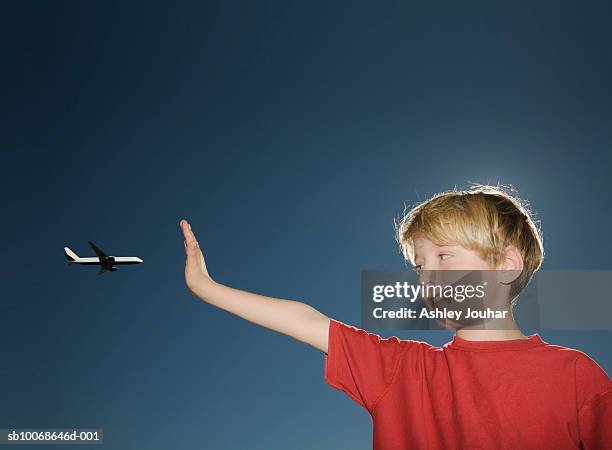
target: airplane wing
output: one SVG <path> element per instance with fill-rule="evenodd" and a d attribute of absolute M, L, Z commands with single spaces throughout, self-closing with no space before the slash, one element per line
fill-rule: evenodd
<path fill-rule="evenodd" d="M 106 260 L 108 259 L 108 255 L 107 255 L 91 241 L 88 241 L 88 242 L 100 260 L 101 262 Z"/>

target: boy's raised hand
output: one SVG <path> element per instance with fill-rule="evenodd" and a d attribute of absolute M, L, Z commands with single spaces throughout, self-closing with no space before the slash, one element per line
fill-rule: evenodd
<path fill-rule="evenodd" d="M 309 305 L 299 301 L 270 297 L 233 288 L 213 281 L 208 273 L 202 252 L 187 220 L 181 219 L 180 226 L 184 235 L 184 244 L 186 255 L 185 278 L 188 289 L 192 294 L 210 304 L 229 312 L 253 323 L 292 337 L 308 344 L 327 353 L 330 319 Z"/>
<path fill-rule="evenodd" d="M 185 276 L 185 280 L 188 288 L 195 296 L 197 291 L 213 281 L 207 270 L 203 255 L 196 238 L 187 220 L 183 219 L 180 222 L 180 226 L 183 232 L 184 238 L 184 246 L 186 255 Z"/>

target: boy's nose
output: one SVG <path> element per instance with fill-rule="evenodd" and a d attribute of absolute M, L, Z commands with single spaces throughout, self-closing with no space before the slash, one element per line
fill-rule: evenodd
<path fill-rule="evenodd" d="M 431 271 L 424 270 L 426 271 L 422 271 L 419 275 L 419 283 L 424 285 L 425 286 L 426 286 L 432 283 L 433 276 Z"/>
<path fill-rule="evenodd" d="M 434 271 L 430 269 L 422 269 L 420 273 L 419 274 L 419 281 L 424 283 L 426 284 L 435 281 L 435 271 Z"/>
<path fill-rule="evenodd" d="M 421 283 L 426 286 L 429 285 L 434 285 L 439 281 L 437 271 L 433 270 L 422 270 L 419 275 L 419 283 Z"/>

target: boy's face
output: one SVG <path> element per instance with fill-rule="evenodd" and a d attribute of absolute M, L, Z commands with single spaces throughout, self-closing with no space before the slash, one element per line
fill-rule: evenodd
<path fill-rule="evenodd" d="M 477 310 L 484 310 L 486 306 L 499 310 L 507 303 L 509 287 L 498 285 L 497 281 L 505 281 L 504 274 L 493 275 L 494 268 L 481 258 L 477 252 L 458 245 L 437 245 L 423 235 L 419 235 L 414 237 L 415 253 L 415 270 L 418 274 L 419 282 L 436 284 L 440 283 L 444 286 L 448 283 L 456 282 L 470 271 L 487 271 L 478 275 L 483 278 L 475 278 L 479 280 L 489 280 L 489 284 L 485 281 L 486 289 L 486 298 L 481 305 L 473 307 Z M 463 328 L 469 326 L 475 327 L 482 326 L 483 320 L 466 321 L 455 321 L 448 319 L 441 320 L 435 319 L 443 326 L 454 329 Z M 430 309 L 447 308 L 442 303 L 433 303 L 431 299 L 424 299 Z M 465 307 L 465 303 L 448 302 L 448 307 L 453 311 L 460 310 Z M 438 271 L 459 271 L 442 274 Z M 514 273 L 510 278 L 515 278 L 519 273 Z"/>
<path fill-rule="evenodd" d="M 430 271 L 443 270 L 492 270 L 493 268 L 484 260 L 479 255 L 476 251 L 465 248 L 459 245 L 449 245 L 439 246 L 435 244 L 426 237 L 419 235 L 414 238 L 415 250 L 415 270 L 418 272 L 422 270 Z"/>

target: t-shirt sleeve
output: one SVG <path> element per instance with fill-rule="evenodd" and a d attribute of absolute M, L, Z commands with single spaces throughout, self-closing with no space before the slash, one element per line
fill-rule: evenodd
<path fill-rule="evenodd" d="M 582 449 L 589 450 L 612 449 L 612 388 L 589 400 L 579 411 L 579 430 L 581 438 Z"/>
<path fill-rule="evenodd" d="M 604 370 L 592 359 L 587 354 L 581 354 L 576 361 L 576 385 L 578 416 L 578 425 L 582 449 L 587 450 L 612 449 L 612 381 Z"/>
<path fill-rule="evenodd" d="M 396 336 L 384 339 L 377 335 L 330 318 L 328 341 L 328 352 L 324 356 L 324 370 L 326 383 L 333 387 L 342 391 L 371 413 L 376 403 L 383 395 L 392 383 L 403 354 L 404 346 Z"/>

